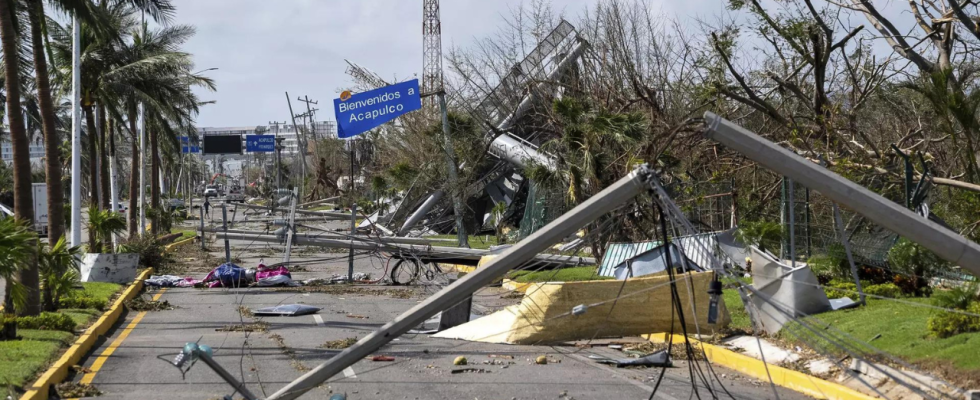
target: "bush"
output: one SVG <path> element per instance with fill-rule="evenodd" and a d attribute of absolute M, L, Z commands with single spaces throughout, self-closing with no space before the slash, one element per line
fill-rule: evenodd
<path fill-rule="evenodd" d="M 783 227 L 779 223 L 763 221 L 742 221 L 735 233 L 735 239 L 746 245 L 755 245 L 763 250 L 778 248 L 783 237 Z"/>
<path fill-rule="evenodd" d="M 935 306 L 944 308 L 953 309 L 966 310 L 974 302 L 978 300 L 977 294 L 978 290 L 978 283 L 972 283 L 966 285 L 955 287 L 949 290 L 938 291 L 933 293 L 932 299 Z"/>
<path fill-rule="evenodd" d="M 896 285 L 892 283 L 886 283 L 882 284 L 877 284 L 868 286 L 862 288 L 866 294 L 884 297 L 887 298 L 895 298 L 902 297 L 903 293 L 901 289 Z"/>
<path fill-rule="evenodd" d="M 939 271 L 949 268 L 950 264 L 931 251 L 916 243 L 903 238 L 889 250 L 888 259 L 891 269 L 897 274 L 893 282 L 902 289 L 904 293 L 919 296 L 929 294 L 928 283 L 925 278 L 931 277 Z"/>
<path fill-rule="evenodd" d="M 945 338 L 962 333 L 975 332 L 980 332 L 980 317 L 953 312 L 943 311 L 929 318 L 927 325 L 928 330 L 937 337 L 941 338 Z M 980 314 L 980 302 L 975 302 L 970 305 L 966 311 L 975 314 Z"/>
<path fill-rule="evenodd" d="M 847 260 L 845 251 L 842 245 L 836 243 L 829 246 L 825 254 L 816 255 L 809 258 L 807 262 L 813 272 L 822 280 L 827 280 L 827 276 L 831 279 L 835 278 L 846 279 L 851 277 L 850 265 Z"/>
<path fill-rule="evenodd" d="M 857 290 L 855 282 L 852 282 L 838 280 L 832 280 L 823 288 L 828 298 L 839 298 L 844 297 L 855 298 Z"/>
<path fill-rule="evenodd" d="M 74 320 L 68 315 L 50 312 L 43 312 L 37 316 L 27 316 L 17 317 L 18 328 L 23 329 L 52 330 L 70 332 L 74 331 L 76 324 Z"/>
<path fill-rule="evenodd" d="M 91 309 L 95 309 L 100 311 L 104 311 L 108 304 L 107 300 L 99 298 L 95 298 L 87 296 L 70 296 L 59 299 L 59 308 Z"/>
<path fill-rule="evenodd" d="M 144 268 L 151 267 L 159 271 L 163 270 L 169 264 L 174 260 L 166 253 L 165 248 L 153 235 L 143 235 L 131 239 L 122 245 L 123 253 L 135 253 L 139 254 L 139 265 Z"/>

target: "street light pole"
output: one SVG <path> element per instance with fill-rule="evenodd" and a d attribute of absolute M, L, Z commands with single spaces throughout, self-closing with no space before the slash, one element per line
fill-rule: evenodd
<path fill-rule="evenodd" d="M 81 168 L 81 137 L 80 102 L 81 81 L 80 70 L 80 29 L 78 17 L 73 15 L 72 20 L 72 104 L 72 149 L 71 166 L 72 170 L 71 181 L 71 232 L 70 243 L 72 247 L 81 245 L 81 183 L 82 179 Z"/>

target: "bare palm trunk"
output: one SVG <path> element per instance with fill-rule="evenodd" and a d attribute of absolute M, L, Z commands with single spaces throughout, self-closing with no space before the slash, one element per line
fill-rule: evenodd
<path fill-rule="evenodd" d="M 89 208 L 100 208 L 99 198 L 98 155 L 97 151 L 98 136 L 95 124 L 95 119 L 93 109 L 91 102 L 87 102 L 82 108 L 85 114 L 87 128 L 89 163 Z M 88 243 L 92 244 L 95 243 L 96 235 L 91 228 L 88 231 Z"/>
<path fill-rule="evenodd" d="M 101 208 L 104 210 L 111 210 L 110 199 L 110 182 L 109 159 L 108 159 L 106 138 L 108 134 L 106 114 L 103 104 L 100 103 L 98 109 L 98 126 L 99 148 L 100 172 L 100 192 Z"/>
<path fill-rule="evenodd" d="M 19 61 L 17 38 L 13 23 L 14 10 L 10 8 L 14 2 L 0 1 L 0 41 L 4 58 L 7 117 L 13 153 L 14 209 L 16 217 L 33 224 L 34 214 L 32 195 L 32 185 L 29 146 L 22 114 Z M 17 272 L 15 278 L 27 288 L 27 300 L 25 308 L 16 310 L 19 315 L 36 315 L 40 313 L 39 277 L 36 254 L 26 268 Z M 10 309 L 14 309 L 11 303 Z"/>
<path fill-rule="evenodd" d="M 135 136 L 136 128 L 136 115 L 135 110 L 131 110 L 129 114 L 129 118 L 132 154 L 131 163 L 129 197 L 129 206 L 127 211 L 129 224 L 129 233 L 130 239 L 135 238 L 138 232 L 138 220 L 139 172 L 139 159 L 140 157 L 137 140 Z"/>
<path fill-rule="evenodd" d="M 48 243 L 55 243 L 65 234 L 64 201 L 64 193 L 60 160 L 60 147 L 61 142 L 56 127 L 56 120 L 48 75 L 48 70 L 42 40 L 43 1 L 39 0 L 30 0 L 28 10 L 31 26 L 31 38 L 34 60 L 38 100 L 43 132 L 45 140 L 45 164 L 48 202 Z"/>

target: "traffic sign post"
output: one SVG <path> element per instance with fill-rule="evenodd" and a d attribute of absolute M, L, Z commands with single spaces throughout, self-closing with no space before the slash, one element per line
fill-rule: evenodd
<path fill-rule="evenodd" d="M 421 102 L 418 79 L 400 83 L 357 94 L 343 93 L 340 98 L 334 100 L 336 118 L 338 123 L 338 138 L 346 138 L 356 136 L 404 114 L 421 108 Z"/>
<path fill-rule="evenodd" d="M 271 152 L 275 151 L 275 135 L 246 135 L 246 152 Z"/>

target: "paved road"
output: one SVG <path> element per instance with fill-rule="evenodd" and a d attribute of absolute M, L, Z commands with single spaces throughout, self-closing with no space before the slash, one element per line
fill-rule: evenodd
<path fill-rule="evenodd" d="M 178 308 L 174 310 L 127 314 L 116 328 L 82 364 L 90 369 L 97 363 L 102 367 L 89 379 L 104 394 L 101 399 L 215 399 L 231 393 L 231 388 L 203 364 L 196 365 L 184 378 L 176 368 L 157 357 L 171 360 L 186 342 L 199 341 L 215 348 L 215 359 L 257 394 L 270 394 L 338 352 L 320 347 L 327 341 L 364 336 L 417 303 L 421 297 L 403 298 L 401 288 L 371 287 L 390 291 L 385 293 L 308 293 L 263 289 L 167 289 L 160 296 Z M 309 393 L 305 398 L 324 399 L 334 392 L 348 393 L 350 399 L 647 399 L 659 369 L 612 369 L 587 360 L 589 352 L 618 357 L 623 354 L 607 348 L 580 349 L 565 347 L 498 345 L 430 338 L 426 335 L 406 335 L 394 341 L 377 353 L 395 357 L 395 362 L 360 361 L 349 370 Z M 257 319 L 241 315 L 239 307 L 257 308 L 298 302 L 323 308 L 318 314 L 294 317 L 263 317 L 268 331 L 247 333 L 227 331 L 223 328 L 253 323 Z M 335 258 L 306 265 L 307 271 L 293 273 L 295 279 L 326 276 L 347 271 L 346 253 L 316 253 L 299 248 L 293 259 Z M 714 368 L 724 385 L 738 399 L 775 398 L 768 385 L 718 367 Z M 668 369 L 657 398 L 668 400 L 689 398 L 692 391 L 686 363 L 679 362 L 677 368 Z M 236 242 L 233 253 L 247 267 L 252 267 L 261 256 L 270 261 L 280 257 L 270 246 Z M 518 300 L 501 298 L 500 289 L 488 288 L 475 296 L 476 310 L 488 311 Z M 356 271 L 379 275 L 384 269 L 384 259 L 362 256 L 356 263 Z M 488 372 L 453 374 L 452 359 L 461 355 Z M 530 361 L 539 355 L 547 355 L 555 362 L 539 366 Z M 780 388 L 780 399 L 801 399 L 806 397 Z M 199 256 L 186 249 L 180 256 L 190 259 Z M 486 365 L 495 359 L 515 364 Z M 189 271 L 188 275 L 202 277 L 205 271 Z M 489 355 L 513 356 L 510 360 Z M 108 348 L 113 348 L 111 355 L 103 356 Z"/>

